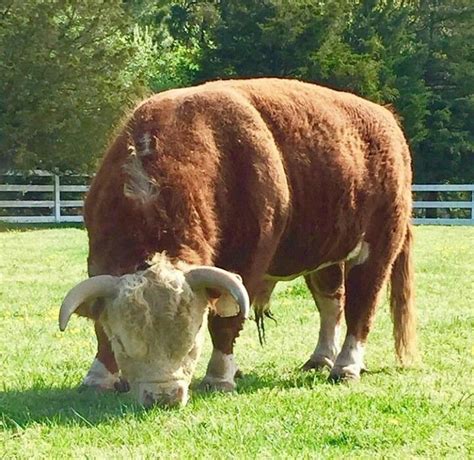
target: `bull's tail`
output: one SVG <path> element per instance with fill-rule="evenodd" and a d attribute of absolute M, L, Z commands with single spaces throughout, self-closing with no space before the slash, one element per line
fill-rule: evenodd
<path fill-rule="evenodd" d="M 414 302 L 414 273 L 412 255 L 413 237 L 411 225 L 409 223 L 402 248 L 395 261 L 392 268 L 391 279 L 391 285 L 390 306 L 393 323 L 393 330 L 395 342 L 396 355 L 402 365 L 406 365 L 411 363 L 417 359 L 416 334 L 416 314 Z"/>

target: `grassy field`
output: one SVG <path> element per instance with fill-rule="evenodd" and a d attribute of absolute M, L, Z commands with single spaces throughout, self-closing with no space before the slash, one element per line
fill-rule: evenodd
<path fill-rule="evenodd" d="M 316 342 L 317 314 L 308 293 L 300 281 L 280 285 L 273 300 L 273 309 L 278 323 L 267 322 L 267 344 L 263 349 L 259 346 L 255 325 L 249 321 L 237 346 L 237 358 L 245 374 L 235 394 L 205 394 L 194 392 L 190 403 L 182 410 L 142 410 L 128 395 L 98 394 L 89 390 L 79 392 L 77 387 L 90 365 L 96 349 L 92 325 L 84 319 L 74 317 L 66 333 L 60 333 L 57 324 L 58 309 L 63 296 L 72 285 L 85 277 L 87 245 L 85 231 L 75 228 L 0 232 L 0 457 L 9 458 L 368 458 L 474 458 L 474 394 L 473 381 L 474 343 L 474 228 L 418 227 L 416 233 L 417 304 L 419 310 L 420 338 L 423 363 L 412 369 L 398 369 L 395 364 L 387 303 L 381 306 L 369 343 L 366 361 L 370 371 L 358 384 L 332 385 L 326 382 L 327 373 L 300 374 L 298 368 L 309 356 Z M 207 339 L 205 354 L 201 360 L 194 385 L 203 376 L 211 341 Z"/>

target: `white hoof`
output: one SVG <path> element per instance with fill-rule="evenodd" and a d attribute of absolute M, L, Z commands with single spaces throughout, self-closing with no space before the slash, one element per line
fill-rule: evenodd
<path fill-rule="evenodd" d="M 352 335 L 348 335 L 345 340 L 342 349 L 337 358 L 329 376 L 329 380 L 336 382 L 343 381 L 351 381 L 358 380 L 362 371 L 365 369 L 363 358 L 364 358 L 364 345 Z"/>
<path fill-rule="evenodd" d="M 236 364 L 233 354 L 225 354 L 218 350 L 214 349 L 211 356 L 207 369 L 206 375 L 198 387 L 202 390 L 209 391 L 216 391 L 227 392 L 234 391 L 236 387 L 235 379 L 240 373 Z"/>
<path fill-rule="evenodd" d="M 358 366 L 352 365 L 347 366 L 334 366 L 331 371 L 329 376 L 329 380 L 335 382 L 351 381 L 355 381 L 360 379 L 360 374 L 361 370 Z"/>
<path fill-rule="evenodd" d="M 312 356 L 301 368 L 303 371 L 316 370 L 321 370 L 325 368 L 332 369 L 334 364 L 333 360 L 332 360 L 326 356 L 321 355 Z"/>
<path fill-rule="evenodd" d="M 222 380 L 213 379 L 206 376 L 200 383 L 198 388 L 202 391 L 215 392 L 231 392 L 235 390 L 236 386 L 235 382 L 233 382 Z"/>

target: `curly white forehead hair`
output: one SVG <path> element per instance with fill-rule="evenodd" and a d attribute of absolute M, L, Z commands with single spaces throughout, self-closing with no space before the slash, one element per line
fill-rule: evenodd
<path fill-rule="evenodd" d="M 183 271 L 173 265 L 168 257 L 165 253 L 156 253 L 149 262 L 150 266 L 146 270 L 132 274 L 122 275 L 119 287 L 119 294 L 114 303 L 124 303 L 128 304 L 132 303 L 138 307 L 146 311 L 151 324 L 154 309 L 160 305 L 167 305 L 166 309 L 169 316 L 174 316 L 177 312 L 177 308 L 180 303 L 189 304 L 192 302 L 194 295 L 187 282 Z"/>

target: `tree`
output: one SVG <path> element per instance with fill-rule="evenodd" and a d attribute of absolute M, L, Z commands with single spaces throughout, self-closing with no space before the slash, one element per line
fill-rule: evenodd
<path fill-rule="evenodd" d="M 427 102 L 426 135 L 415 151 L 415 169 L 419 182 L 472 182 L 474 177 L 474 4 L 468 0 L 421 0 L 418 6 L 416 21 L 418 39 L 426 45 L 427 55 L 423 70 L 425 83 L 429 90 L 429 97 Z"/>
<path fill-rule="evenodd" d="M 142 92 L 146 77 L 141 40 L 132 38 L 131 27 L 119 1 L 99 2 L 92 0 L 73 2 L 38 0 L 9 1 L 2 0 L 0 14 L 0 167 L 24 170 L 37 169 L 83 172 L 90 171 L 106 145 L 111 129 L 134 100 Z"/>
<path fill-rule="evenodd" d="M 415 1 L 393 0 L 360 0 L 356 2 L 345 0 L 261 0 L 243 0 L 239 1 L 221 0 L 215 3 L 219 19 L 207 32 L 212 39 L 203 44 L 200 79 L 234 76 L 288 76 L 321 83 L 343 90 L 348 90 L 379 103 L 394 106 L 409 140 L 414 157 L 415 181 L 422 182 L 468 181 L 474 180 L 474 36 L 474 4 L 468 0 L 419 0 Z"/>
<path fill-rule="evenodd" d="M 353 92 L 376 102 L 395 107 L 414 154 L 415 180 L 419 182 L 474 181 L 474 5 L 471 0 L 127 0 L 68 2 L 57 0 L 0 0 L 0 166 L 68 170 L 89 170 L 104 147 L 110 128 L 142 90 L 160 91 L 216 78 L 264 76 L 294 77 Z"/>
<path fill-rule="evenodd" d="M 349 90 L 378 101 L 383 99 L 380 89 L 380 72 L 383 64 L 378 56 L 380 45 L 375 36 L 366 41 L 364 50 L 353 46 L 350 40 L 355 16 L 359 7 L 358 3 L 342 0 L 329 0 L 325 1 L 303 0 L 284 1 L 280 0 L 246 0 L 235 2 L 222 0 L 218 4 L 220 20 L 212 31 L 211 46 L 203 52 L 202 77 L 233 76 L 281 76 L 294 77 L 317 82 L 341 89 Z"/>
<path fill-rule="evenodd" d="M 172 88 L 188 86 L 195 83 L 200 66 L 202 43 L 207 40 L 207 28 L 216 18 L 216 13 L 212 2 L 192 0 L 125 0 L 126 9 L 136 23 L 138 35 L 147 44 L 144 59 L 147 62 L 145 66 L 147 70 L 147 85 L 154 93 Z"/>

